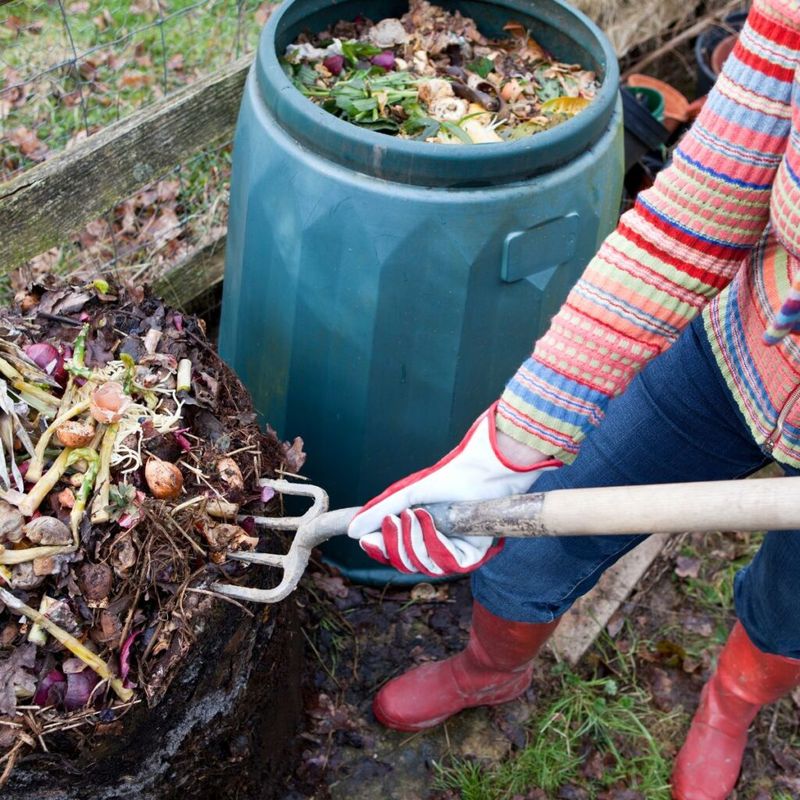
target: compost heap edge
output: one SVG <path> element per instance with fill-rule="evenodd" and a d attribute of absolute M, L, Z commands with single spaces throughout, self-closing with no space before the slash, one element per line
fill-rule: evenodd
<path fill-rule="evenodd" d="M 78 753 L 90 735 L 120 733 L 120 722 L 138 702 L 157 706 L 218 603 L 207 591 L 215 580 L 239 582 L 264 579 L 237 562 L 226 560 L 226 552 L 259 545 L 252 519 L 239 513 L 275 514 L 277 501 L 258 482 L 260 477 L 297 472 L 305 461 L 301 439 L 281 444 L 271 429 L 260 431 L 249 394 L 208 342 L 202 320 L 167 307 L 138 287 L 116 288 L 101 280 L 75 285 L 48 279 L 18 295 L 14 307 L 0 312 L 0 591 L 0 772 L 2 786 L 20 756 L 38 749 Z"/>

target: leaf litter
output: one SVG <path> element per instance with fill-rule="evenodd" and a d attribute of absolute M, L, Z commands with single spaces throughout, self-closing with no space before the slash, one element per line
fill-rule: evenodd
<path fill-rule="evenodd" d="M 504 27 L 507 36 L 495 39 L 484 37 L 473 20 L 457 11 L 450 12 L 425 0 L 411 0 L 408 12 L 400 18 L 386 18 L 374 23 L 361 15 L 350 21 L 340 21 L 317 34 L 303 33 L 286 49 L 282 63 L 297 89 L 315 103 L 336 116 L 360 126 L 402 138 L 445 144 L 474 144 L 513 141 L 553 127 L 580 112 L 592 101 L 599 87 L 596 74 L 580 65 L 561 62 L 544 49 L 524 25 L 511 19 Z"/>
<path fill-rule="evenodd" d="M 685 536 L 666 549 L 618 612 L 609 635 L 603 634 L 575 670 L 580 679 L 613 679 L 623 700 L 629 688 L 641 693 L 651 719 L 659 722 L 657 740 L 666 761 L 662 789 L 651 791 L 615 771 L 603 740 L 586 735 L 577 767 L 551 791 L 528 781 L 525 790 L 482 794 L 475 776 L 494 770 L 510 775 L 517 760 L 531 768 L 546 708 L 569 694 L 558 680 L 560 667 L 546 651 L 535 660 L 532 688 L 519 700 L 495 708 L 466 711 L 426 734 L 405 735 L 382 728 L 369 710 L 373 695 L 384 683 L 410 667 L 460 652 L 467 641 L 471 601 L 468 581 L 386 588 L 355 587 L 328 566 L 317 564 L 303 580 L 307 594 L 300 606 L 308 642 L 305 686 L 307 701 L 302 757 L 291 782 L 290 800 L 360 800 L 378 796 L 393 800 L 412 796 L 421 800 L 454 800 L 468 796 L 516 800 L 544 800 L 567 797 L 601 800 L 654 800 L 668 797 L 669 763 L 677 754 L 703 686 L 711 674 L 735 615 L 726 594 L 716 591 L 720 572 L 731 582 L 734 570 L 753 555 L 760 539 L 752 534 L 721 533 Z M 800 749 L 797 745 L 798 692 L 759 713 L 752 728 L 736 796 L 762 798 L 795 796 L 800 782 Z M 435 785 L 436 766 L 455 756 L 471 765 L 462 784 L 444 789 Z M 502 757 L 475 748 L 499 735 L 508 741 L 508 753 Z M 635 740 L 618 746 L 633 767 L 643 756 Z M 694 558 L 701 561 L 697 579 L 712 592 L 713 602 L 680 572 L 695 572 Z"/>
<path fill-rule="evenodd" d="M 302 440 L 281 444 L 270 429 L 262 433 L 246 390 L 216 354 L 200 319 L 177 312 L 136 287 L 117 288 L 100 279 L 88 284 L 64 284 L 50 278 L 17 295 L 15 306 L 0 313 L 0 785 L 7 780 L 16 759 L 27 750 L 47 749 L 50 735 L 57 732 L 79 737 L 113 727 L 136 702 L 157 705 L 202 628 L 214 597 L 209 588 L 214 581 L 249 582 L 262 578 L 239 562 L 227 559 L 228 552 L 258 547 L 259 539 L 248 515 L 276 513 L 279 501 L 263 494 L 258 479 L 303 467 Z"/>

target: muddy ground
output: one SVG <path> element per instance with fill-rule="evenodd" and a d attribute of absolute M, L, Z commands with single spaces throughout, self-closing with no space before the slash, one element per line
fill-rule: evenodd
<path fill-rule="evenodd" d="M 370 706 L 372 696 L 383 683 L 413 665 L 457 652 L 466 643 L 470 614 L 469 582 L 464 580 L 436 587 L 426 585 L 407 591 L 354 587 L 318 562 L 305 580 L 305 592 L 292 600 L 301 606 L 306 641 L 305 728 L 299 736 L 300 764 L 288 784 L 284 800 L 449 800 L 468 797 L 463 791 L 437 789 L 435 764 L 461 757 L 488 764 L 512 759 L 531 741 L 539 727 L 530 723 L 562 689 L 554 656 L 548 651 L 538 658 L 533 685 L 522 699 L 496 708 L 468 710 L 433 732 L 411 735 L 385 730 L 374 719 Z M 705 538 L 687 535 L 656 561 L 627 603 L 610 622 L 601 641 L 584 658 L 575 670 L 583 679 L 614 674 L 613 659 L 621 653 L 631 656 L 636 681 L 647 691 L 652 712 L 665 715 L 680 710 L 673 735 L 659 743 L 669 759 L 676 753 L 703 685 L 734 619 L 730 606 L 730 580 L 738 565 L 747 561 L 758 544 L 754 535 L 726 534 Z M 752 731 L 735 800 L 786 800 L 800 797 L 800 749 L 797 702 L 788 698 L 760 713 Z M 544 800 L 551 797 L 566 800 L 647 800 L 643 794 L 620 781 L 609 787 L 600 770 L 589 768 L 596 743 L 586 740 L 587 766 L 552 793 L 533 786 L 512 800 Z"/>

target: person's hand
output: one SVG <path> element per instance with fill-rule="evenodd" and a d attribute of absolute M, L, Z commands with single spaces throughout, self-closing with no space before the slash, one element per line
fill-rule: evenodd
<path fill-rule="evenodd" d="M 418 572 L 433 577 L 473 571 L 502 549 L 503 539 L 496 542 L 491 533 L 480 537 L 447 537 L 436 530 L 430 514 L 413 506 L 439 502 L 493 499 L 527 491 L 543 469 L 560 467 L 561 463 L 496 431 L 494 405 L 478 418 L 459 445 L 433 466 L 402 479 L 368 502 L 354 518 L 348 529 L 348 535 L 358 540 L 363 550 L 374 559 L 406 573 Z"/>

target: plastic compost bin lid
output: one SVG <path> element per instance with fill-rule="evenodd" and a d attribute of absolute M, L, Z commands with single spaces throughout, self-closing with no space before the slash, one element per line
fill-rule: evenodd
<path fill-rule="evenodd" d="M 490 36 L 503 36 L 503 25 L 514 19 L 530 27 L 534 38 L 561 60 L 580 63 L 595 70 L 603 83 L 591 104 L 574 117 L 546 131 L 512 142 L 467 146 L 447 146 L 407 140 L 366 129 L 340 119 L 311 102 L 294 87 L 278 59 L 301 31 L 319 31 L 340 19 L 351 19 L 360 14 L 376 19 L 401 16 L 408 8 L 402 0 L 288 0 L 272 15 L 261 36 L 254 69 L 260 96 L 276 122 L 303 146 L 321 156 L 356 171 L 389 180 L 418 185 L 474 188 L 525 180 L 563 165 L 582 153 L 607 132 L 618 97 L 619 73 L 615 54 L 607 38 L 589 18 L 559 0 L 495 0 L 491 3 L 480 0 L 439 0 L 439 4 L 474 18 L 480 30 Z"/>

